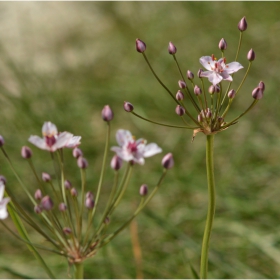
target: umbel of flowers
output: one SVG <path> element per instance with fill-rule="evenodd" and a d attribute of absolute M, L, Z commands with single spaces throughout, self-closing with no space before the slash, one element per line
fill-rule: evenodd
<path fill-rule="evenodd" d="M 170 41 L 168 45 L 168 53 L 173 57 L 178 69 L 179 74 L 179 78 L 177 91 L 169 89 L 158 76 L 151 65 L 146 55 L 146 43 L 139 39 L 136 39 L 136 48 L 137 52 L 141 53 L 153 75 L 160 84 L 175 102 L 175 113 L 180 117 L 183 124 L 182 126 L 162 123 L 148 119 L 136 113 L 132 104 L 128 102 L 124 102 L 124 107 L 125 111 L 130 112 L 136 116 L 146 121 L 159 125 L 193 130 L 193 140 L 197 133 L 202 132 L 206 137 L 206 164 L 209 196 L 208 211 L 202 245 L 201 254 L 200 276 L 202 279 L 207 278 L 208 266 L 208 253 L 210 236 L 214 218 L 215 210 L 215 189 L 214 172 L 213 147 L 214 135 L 224 130 L 237 123 L 239 119 L 251 110 L 264 95 L 265 85 L 261 80 L 252 91 L 253 100 L 243 112 L 232 119 L 228 119 L 227 114 L 231 106 L 241 90 L 244 83 L 247 77 L 251 66 L 256 57 L 254 50 L 250 49 L 247 53 L 248 66 L 243 66 L 237 61 L 239 56 L 243 35 L 247 28 L 247 22 L 244 16 L 237 25 L 240 32 L 240 37 L 234 62 L 226 56 L 227 42 L 223 37 L 218 44 L 221 54 L 219 59 L 213 54 L 208 54 L 197 59 L 205 69 L 198 69 L 196 78 L 191 70 L 187 70 L 185 76 L 179 64 L 176 56 L 177 50 L 176 46 Z M 233 86 L 233 76 L 237 71 L 239 75 L 245 67 L 247 68 L 239 85 Z"/>
<path fill-rule="evenodd" d="M 9 185 L 4 177 L 0 175 L 0 220 L 3 226 L 17 238 L 26 243 L 52 279 L 54 276 L 37 249 L 50 251 L 66 258 L 69 264 L 75 266 L 74 278 L 83 278 L 83 261 L 95 255 L 98 250 L 112 240 L 131 222 L 153 197 L 159 188 L 168 169 L 172 168 L 174 163 L 172 154 L 168 154 L 162 158 L 163 171 L 154 188 L 148 192 L 148 187 L 145 183 L 135 191 L 135 195 L 139 197 L 139 205 L 131 215 L 114 231 L 110 230 L 110 224 L 114 222 L 114 212 L 121 202 L 126 190 L 130 183 L 133 168 L 138 164 L 143 166 L 145 159 L 163 151 L 156 143 L 147 144 L 147 140 L 141 139 L 136 140 L 129 131 L 121 129 L 117 131 L 116 138 L 118 145 L 111 148 L 115 154 L 112 158 L 110 165 L 114 175 L 114 179 L 111 185 L 111 192 L 105 205 L 99 205 L 99 201 L 107 164 L 107 156 L 109 151 L 110 123 L 113 118 L 113 112 L 107 104 L 102 111 L 102 118 L 107 124 L 107 131 L 103 161 L 101 166 L 99 182 L 95 188 L 86 185 L 86 170 L 90 168 L 82 150 L 78 147 L 81 143 L 81 137 L 67 132 L 59 132 L 54 124 L 50 122 L 45 122 L 42 128 L 43 137 L 35 136 L 30 136 L 29 141 L 37 147 L 49 152 L 54 163 L 55 172 L 47 170 L 39 176 L 32 161 L 33 151 L 27 146 L 22 147 L 21 154 L 23 158 L 27 160 L 37 181 L 36 186 L 30 187 L 27 179 L 20 179 L 4 147 L 4 138 L 0 135 L 0 146 L 3 153 L 34 209 L 33 214 L 23 208 L 13 192 L 13 186 Z M 67 163 L 63 161 L 63 154 L 72 148 L 73 159 L 77 161 L 77 166 L 80 170 L 81 178 L 80 186 L 72 185 L 67 170 Z M 29 239 L 24 225 L 30 225 L 43 239 L 41 244 L 35 244 Z M 8 218 L 8 211 L 16 226 L 18 234 L 8 227 L 4 220 Z M 126 165 L 121 181 L 119 177 L 124 161 Z M 97 206 L 103 210 L 101 215 L 96 214 Z M 58 164 L 59 168 L 55 168 Z"/>

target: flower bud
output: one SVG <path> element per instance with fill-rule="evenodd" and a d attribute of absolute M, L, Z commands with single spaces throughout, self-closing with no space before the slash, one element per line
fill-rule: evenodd
<path fill-rule="evenodd" d="M 59 209 L 61 212 L 65 212 L 67 208 L 67 205 L 66 204 L 62 202 L 62 203 L 59 204 Z"/>
<path fill-rule="evenodd" d="M 89 190 L 86 194 L 86 198 L 94 199 L 94 196 L 92 192 L 90 191 Z"/>
<path fill-rule="evenodd" d="M 34 212 L 37 214 L 40 214 L 42 211 L 41 207 L 38 205 L 37 204 L 34 208 Z"/>
<path fill-rule="evenodd" d="M 182 106 L 178 105 L 177 104 L 175 111 L 177 115 L 182 116 L 185 114 L 185 110 Z"/>
<path fill-rule="evenodd" d="M 263 97 L 263 90 L 260 88 L 259 87 L 255 88 L 252 92 L 252 97 L 257 100 L 262 99 Z"/>
<path fill-rule="evenodd" d="M 64 186 L 66 190 L 69 190 L 70 189 L 72 185 L 70 181 L 69 180 L 65 180 L 64 182 Z"/>
<path fill-rule="evenodd" d="M 79 157 L 77 161 L 77 163 L 78 167 L 82 169 L 86 169 L 88 167 L 88 163 L 86 159 L 82 157 Z"/>
<path fill-rule="evenodd" d="M 47 173 L 43 172 L 42 175 L 42 180 L 45 182 L 50 182 L 51 180 L 51 176 Z"/>
<path fill-rule="evenodd" d="M 180 80 L 178 82 L 179 87 L 182 89 L 186 88 L 186 83 L 184 81 Z"/>
<path fill-rule="evenodd" d="M 68 227 L 64 227 L 63 230 L 64 234 L 68 235 L 72 233 L 72 230 Z"/>
<path fill-rule="evenodd" d="M 83 153 L 81 149 L 76 147 L 75 147 L 72 152 L 73 156 L 73 157 L 78 158 L 81 156 L 83 156 Z"/>
<path fill-rule="evenodd" d="M 228 98 L 232 99 L 233 98 L 234 98 L 236 93 L 234 89 L 231 89 L 228 93 Z"/>
<path fill-rule="evenodd" d="M 247 22 L 245 17 L 243 17 L 238 24 L 238 29 L 242 32 L 246 30 L 247 28 Z"/>
<path fill-rule="evenodd" d="M 189 80 L 193 80 L 194 79 L 194 75 L 189 69 L 187 72 L 187 77 Z"/>
<path fill-rule="evenodd" d="M 41 201 L 41 205 L 42 209 L 46 210 L 48 211 L 52 209 L 54 205 L 52 199 L 47 195 L 48 196 L 44 196 Z"/>
<path fill-rule="evenodd" d="M 173 167 L 174 163 L 174 161 L 172 153 L 169 153 L 165 155 L 162 160 L 162 165 L 165 169 L 169 169 Z"/>
<path fill-rule="evenodd" d="M 203 122 L 203 117 L 200 113 L 197 118 L 199 123 Z"/>
<path fill-rule="evenodd" d="M 115 170 L 116 171 L 118 171 L 122 166 L 122 159 L 116 155 L 115 154 L 111 161 L 111 168 Z"/>
<path fill-rule="evenodd" d="M 125 101 L 123 106 L 125 111 L 130 112 L 132 112 L 134 108 L 134 106 L 130 103 Z"/>
<path fill-rule="evenodd" d="M 211 85 L 208 90 L 208 91 L 210 94 L 214 94 L 215 92 L 215 86 L 213 85 Z"/>
<path fill-rule="evenodd" d="M 201 78 L 201 74 L 203 71 L 203 69 L 199 69 L 198 73 L 197 74 L 199 78 Z"/>
<path fill-rule="evenodd" d="M 76 189 L 74 188 L 73 187 L 70 191 L 70 192 L 73 197 L 77 197 L 78 195 L 78 193 Z"/>
<path fill-rule="evenodd" d="M 252 48 L 251 50 L 250 48 L 250 50 L 247 55 L 247 59 L 250 61 L 256 60 L 255 59 L 255 53 Z"/>
<path fill-rule="evenodd" d="M 136 39 L 136 50 L 141 53 L 145 52 L 146 48 L 146 44 L 141 40 L 140 39 Z"/>
<path fill-rule="evenodd" d="M 139 192 L 140 195 L 142 196 L 146 196 L 148 192 L 148 186 L 146 184 L 142 184 L 144 185 L 141 185 Z"/>
<path fill-rule="evenodd" d="M 265 89 L 265 84 L 261 81 L 258 86 L 258 87 L 264 91 Z"/>
<path fill-rule="evenodd" d="M 40 189 L 38 189 L 35 191 L 34 198 L 37 200 L 41 200 L 42 198 L 42 193 Z"/>
<path fill-rule="evenodd" d="M 85 207 L 88 209 L 93 209 L 95 204 L 94 200 L 90 197 L 87 197 L 85 200 Z"/>
<path fill-rule="evenodd" d="M 224 50 L 227 48 L 227 44 L 224 38 L 223 37 L 220 41 L 218 47 L 219 45 L 219 49 L 223 51 Z"/>
<path fill-rule="evenodd" d="M 202 92 L 202 90 L 196 85 L 195 84 L 194 91 L 195 95 L 197 95 L 197 96 L 201 94 Z"/>
<path fill-rule="evenodd" d="M 171 42 L 169 42 L 168 49 L 169 54 L 173 54 L 172 55 L 176 54 L 177 50 L 177 49 L 173 43 Z"/>
<path fill-rule="evenodd" d="M 210 119 L 212 115 L 212 113 L 209 109 L 206 113 L 206 118 Z"/>
<path fill-rule="evenodd" d="M 178 90 L 176 94 L 176 98 L 179 102 L 180 101 L 184 99 L 184 95 L 182 91 Z"/>
<path fill-rule="evenodd" d="M 27 146 L 23 146 L 21 150 L 21 156 L 26 159 L 27 159 L 31 158 L 32 154 L 32 150 L 28 147 Z"/>
<path fill-rule="evenodd" d="M 1 134 L 0 136 L 0 147 L 2 147 L 3 146 L 5 142 L 3 137 L 2 136 Z"/>
<path fill-rule="evenodd" d="M 6 185 L 7 181 L 5 177 L 2 175 L 0 175 L 0 182 L 1 180 L 3 184 Z"/>
<path fill-rule="evenodd" d="M 110 107 L 109 105 L 105 105 L 102 111 L 102 116 L 103 120 L 108 122 L 112 120 L 114 116 L 113 112 Z"/>

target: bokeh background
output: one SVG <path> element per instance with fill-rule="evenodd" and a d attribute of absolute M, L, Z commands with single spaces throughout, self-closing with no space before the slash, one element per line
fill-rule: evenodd
<path fill-rule="evenodd" d="M 103 105 L 110 104 L 116 115 L 112 123 L 111 146 L 116 144 L 114 134 L 118 128 L 128 129 L 138 138 L 143 137 L 163 148 L 164 153 L 173 152 L 176 164 L 169 173 L 158 194 L 136 220 L 142 253 L 142 265 L 138 266 L 144 278 L 193 278 L 190 267 L 199 270 L 200 249 L 207 208 L 207 189 L 205 169 L 205 136 L 201 134 L 191 143 L 192 131 L 155 126 L 123 111 L 123 101 L 127 100 L 134 104 L 136 113 L 160 122 L 182 125 L 174 111 L 175 103 L 153 77 L 141 55 L 135 51 L 135 39 L 140 38 L 147 43 L 147 54 L 158 75 L 171 90 L 176 94 L 180 77 L 173 59 L 167 52 L 168 41 L 172 41 L 178 49 L 177 58 L 185 74 L 188 69 L 196 73 L 200 67 L 199 60 L 201 56 L 214 54 L 219 57 L 218 41 L 224 37 L 228 44 L 226 55 L 228 62 L 234 60 L 239 38 L 238 22 L 245 15 L 249 26 L 245 34 L 238 62 L 247 67 L 246 54 L 252 47 L 256 54 L 249 76 L 228 115 L 228 121 L 244 111 L 252 101 L 251 92 L 262 79 L 266 85 L 265 96 L 251 112 L 241 119 L 238 124 L 215 136 L 215 164 L 217 195 L 217 207 L 211 242 L 209 262 L 209 278 L 280 278 L 280 184 L 279 165 L 280 149 L 279 108 L 280 2 L 0 2 L 0 133 L 6 140 L 5 147 L 17 170 L 31 191 L 37 187 L 27 163 L 20 156 L 21 147 L 28 144 L 27 140 L 30 135 L 40 135 L 43 121 L 53 121 L 61 131 L 66 130 L 83 137 L 81 147 L 90 164 L 87 173 L 89 189 L 96 190 L 103 153 L 106 127 L 100 116 Z M 131 232 L 129 228 L 85 264 L 85 278 L 132 278 L 139 277 L 133 251 Z M 0 252 L 0 278 L 34 277 L 39 279 L 47 277 L 37 261 L 24 245 L 14 238 L 1 225 Z M 137 205 L 139 185 L 146 183 L 152 188 L 160 176 L 162 154 L 149 159 L 144 167 L 136 166 L 133 179 L 122 204 L 113 221 L 119 223 L 129 217 Z M 0 154 L 0 173 L 6 176 L 9 188 L 18 196 L 24 206 L 32 212 L 32 207 L 10 170 L 4 158 Z M 69 277 L 67 262 L 62 258 L 43 252 L 46 261 L 59 278 Z M 39 173 L 43 171 L 51 173 L 51 162 L 48 154 L 33 147 L 35 165 Z M 69 150 L 66 165 L 69 180 L 79 183 L 79 172 Z M 105 187 L 102 191 L 102 201 L 106 202 L 113 176 L 108 160 L 108 167 Z M 233 87 L 237 87 L 245 70 L 235 74 Z M 30 229 L 30 237 L 37 242 L 44 241 Z"/>

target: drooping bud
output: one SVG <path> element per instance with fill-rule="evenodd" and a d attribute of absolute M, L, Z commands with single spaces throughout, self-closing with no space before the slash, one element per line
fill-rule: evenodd
<path fill-rule="evenodd" d="M 105 105 L 102 111 L 102 117 L 104 121 L 108 122 L 112 120 L 114 116 L 113 112 L 109 105 Z"/>
<path fill-rule="evenodd" d="M 250 61 L 256 60 L 255 59 L 255 53 L 252 48 L 251 50 L 250 48 L 250 50 L 247 55 L 247 59 Z"/>
<path fill-rule="evenodd" d="M 182 89 L 186 88 L 186 83 L 184 81 L 180 80 L 178 82 L 179 87 Z"/>
<path fill-rule="evenodd" d="M 263 90 L 263 93 L 265 89 L 265 85 L 264 82 L 261 81 L 258 86 L 259 88 Z"/>
<path fill-rule="evenodd" d="M 34 208 L 34 212 L 37 214 L 40 214 L 42 211 L 41 207 L 38 205 L 37 204 Z"/>
<path fill-rule="evenodd" d="M 59 209 L 61 212 L 65 212 L 67 208 L 67 205 L 66 204 L 62 202 L 62 203 L 59 204 Z"/>
<path fill-rule="evenodd" d="M 42 180 L 45 182 L 50 182 L 51 180 L 51 176 L 47 173 L 43 172 L 42 175 Z"/>
<path fill-rule="evenodd" d="M 136 50 L 141 53 L 145 52 L 146 48 L 146 44 L 141 40 L 140 39 L 136 39 Z"/>
<path fill-rule="evenodd" d="M 165 169 L 169 169 L 173 167 L 174 163 L 174 161 L 172 153 L 169 153 L 165 155 L 162 160 L 162 165 Z"/>
<path fill-rule="evenodd" d="M 77 147 L 75 147 L 72 152 L 73 156 L 73 157 L 78 158 L 81 156 L 83 156 L 83 153 L 81 149 Z"/>
<path fill-rule="evenodd" d="M 197 96 L 201 94 L 202 92 L 202 90 L 196 85 L 195 84 L 194 91 L 195 95 L 197 95 Z"/>
<path fill-rule="evenodd" d="M 76 189 L 74 188 L 73 187 L 70 191 L 70 192 L 73 197 L 77 197 L 78 195 L 78 193 Z"/>
<path fill-rule="evenodd" d="M 252 92 L 252 97 L 257 100 L 262 99 L 263 97 L 263 90 L 260 88 L 259 87 L 255 88 Z"/>
<path fill-rule="evenodd" d="M 232 99 L 233 98 L 234 98 L 236 93 L 234 89 L 231 89 L 228 93 L 228 98 Z"/>
<path fill-rule="evenodd" d="M 63 232 L 67 235 L 71 234 L 72 232 L 72 230 L 68 227 L 64 227 L 63 230 Z"/>
<path fill-rule="evenodd" d="M 83 157 L 79 157 L 77 161 L 77 163 L 78 167 L 82 169 L 86 169 L 88 167 L 88 163 L 86 159 Z"/>
<path fill-rule="evenodd" d="M 184 95 L 182 91 L 178 90 L 176 94 L 176 98 L 179 102 L 180 101 L 184 99 Z"/>
<path fill-rule="evenodd" d="M 66 190 L 69 190 L 70 189 L 72 185 L 70 181 L 69 180 L 65 180 L 64 182 L 64 186 Z"/>
<path fill-rule="evenodd" d="M 247 28 L 247 22 L 245 17 L 243 17 L 238 24 L 238 29 L 242 32 L 246 30 Z"/>
<path fill-rule="evenodd" d="M 177 49 L 173 43 L 171 42 L 169 42 L 168 49 L 169 54 L 173 54 L 172 55 L 176 54 L 177 50 Z"/>
<path fill-rule="evenodd" d="M 115 154 L 111 161 L 111 168 L 115 170 L 116 171 L 118 171 L 122 166 L 122 159 L 116 155 Z"/>
<path fill-rule="evenodd" d="M 199 69 L 198 73 L 197 74 L 199 78 L 201 78 L 201 74 L 203 71 L 203 69 Z"/>
<path fill-rule="evenodd" d="M 6 185 L 7 181 L 5 177 L 2 175 L 0 175 L 0 182 L 1 180 L 3 184 Z"/>
<path fill-rule="evenodd" d="M 187 77 L 189 80 L 193 80 L 194 79 L 194 75 L 189 69 L 187 72 Z"/>
<path fill-rule="evenodd" d="M 21 156 L 26 159 L 31 158 L 32 154 L 32 150 L 28 147 L 27 146 L 23 146 L 21 150 Z"/>
<path fill-rule="evenodd" d="M 85 207 L 88 209 L 93 209 L 95 204 L 94 200 L 90 197 L 87 197 L 85 200 Z"/>
<path fill-rule="evenodd" d="M 127 102 L 125 101 L 123 106 L 125 111 L 130 112 L 132 112 L 134 110 L 134 106 L 129 102 Z"/>
<path fill-rule="evenodd" d="M 0 147 L 2 147 L 3 146 L 5 142 L 3 137 L 4 136 L 0 135 Z"/>
<path fill-rule="evenodd" d="M 182 116 L 185 114 L 185 110 L 182 106 L 178 105 L 177 104 L 175 111 L 177 115 Z"/>
<path fill-rule="evenodd" d="M 42 198 L 42 193 L 40 189 L 38 189 L 35 191 L 34 198 L 37 200 L 41 200 Z"/>
<path fill-rule="evenodd" d="M 224 38 L 223 37 L 220 41 L 218 47 L 219 45 L 219 49 L 223 51 L 224 50 L 227 48 L 227 44 Z"/>
<path fill-rule="evenodd" d="M 140 195 L 142 196 L 146 196 L 148 192 L 148 186 L 146 184 L 142 184 L 144 185 L 141 185 L 139 192 Z"/>
<path fill-rule="evenodd" d="M 54 205 L 52 199 L 47 195 L 48 196 L 44 196 L 41 201 L 41 205 L 42 209 L 46 210 L 48 211 L 52 209 Z"/>

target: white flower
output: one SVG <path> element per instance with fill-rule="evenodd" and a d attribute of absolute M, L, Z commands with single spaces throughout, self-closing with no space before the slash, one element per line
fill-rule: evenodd
<path fill-rule="evenodd" d="M 5 187 L 5 186 L 2 180 L 0 180 L 0 219 L 2 220 L 7 218 L 8 217 L 7 204 L 10 200 L 10 198 L 2 198 L 4 197 Z"/>
<path fill-rule="evenodd" d="M 219 83 L 223 80 L 225 80 L 232 81 L 232 77 L 229 75 L 231 74 L 243 68 L 243 67 L 240 63 L 236 62 L 231 62 L 233 63 L 226 64 L 226 59 L 222 58 L 217 61 L 214 57 L 214 55 L 210 56 L 204 56 L 200 58 L 200 62 L 208 71 L 201 72 L 201 77 L 207 77 L 210 82 L 214 85 L 218 84 Z"/>
<path fill-rule="evenodd" d="M 58 133 L 57 127 L 52 123 L 50 122 L 45 122 L 42 128 L 43 139 L 38 136 L 35 136 L 31 135 L 28 140 L 30 142 L 36 146 L 41 149 L 46 150 L 53 152 L 59 149 L 64 147 L 73 148 L 80 144 L 80 141 L 81 137 L 79 136 L 73 136 L 73 134 L 66 132 Z"/>
<path fill-rule="evenodd" d="M 157 144 L 153 143 L 146 145 L 146 140 L 142 139 L 135 140 L 134 138 L 129 131 L 121 129 L 117 131 L 116 135 L 116 139 L 120 147 L 112 147 L 111 150 L 115 152 L 121 158 L 126 161 L 132 161 L 140 164 L 143 165 L 145 161 L 143 157 L 149 157 L 161 152 L 162 152 L 162 150 Z"/>

